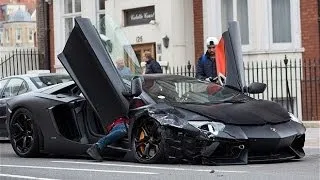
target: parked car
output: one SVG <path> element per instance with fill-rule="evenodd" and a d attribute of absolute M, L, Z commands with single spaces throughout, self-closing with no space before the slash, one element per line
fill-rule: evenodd
<path fill-rule="evenodd" d="M 6 108 L 7 110 L 6 102 L 13 97 L 21 94 L 45 87 L 55 84 L 65 82 L 72 80 L 70 76 L 66 74 L 50 73 L 34 73 L 32 74 L 28 74 L 12 76 L 4 78 L 0 80 L 0 137 L 1 139 L 5 139 L 9 136 L 8 135 L 5 124 L 6 116 Z"/>
<path fill-rule="evenodd" d="M 266 86 L 260 83 L 254 83 L 248 86 L 243 84 L 241 56 L 234 51 L 240 47 L 240 42 L 234 42 L 235 36 L 231 27 L 228 33 L 224 34 L 225 42 L 227 74 L 225 84 L 221 85 L 184 76 L 159 74 L 127 76 L 124 80 L 119 74 L 113 62 L 112 56 L 103 45 L 97 32 L 88 19 L 77 17 L 72 31 L 63 51 L 58 57 L 74 81 L 60 84 L 19 96 L 8 101 L 8 110 L 7 125 L 12 146 L 17 155 L 24 157 L 36 156 L 42 154 L 85 155 L 86 150 L 107 132 L 105 126 L 110 124 L 117 118 L 125 116 L 130 118 L 127 137 L 109 146 L 103 156 L 115 159 L 124 158 L 129 151 L 135 160 L 142 163 L 170 162 L 180 162 L 187 161 L 191 163 L 214 164 L 245 164 L 258 161 L 280 161 L 304 157 L 305 128 L 301 121 L 288 112 L 275 102 L 253 99 L 246 94 L 263 92 Z M 113 51 L 118 51 L 114 45 Z M 128 50 L 128 46 L 121 46 Z"/>

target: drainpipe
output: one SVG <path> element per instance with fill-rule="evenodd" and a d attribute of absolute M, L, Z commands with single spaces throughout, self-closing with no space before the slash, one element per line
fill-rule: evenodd
<path fill-rule="evenodd" d="M 51 71 L 50 64 L 50 36 L 49 19 L 49 14 L 50 16 L 49 7 L 49 2 L 51 5 L 51 1 L 46 0 L 42 3 L 44 3 L 44 15 L 45 21 L 44 19 L 44 24 L 45 44 L 44 42 L 45 46 L 44 63 L 44 69 L 49 70 Z"/>

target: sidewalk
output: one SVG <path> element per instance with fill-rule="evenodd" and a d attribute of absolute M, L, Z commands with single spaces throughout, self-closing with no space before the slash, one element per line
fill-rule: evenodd
<path fill-rule="evenodd" d="M 320 128 L 307 128 L 306 131 L 305 148 L 316 148 L 320 150 Z"/>
<path fill-rule="evenodd" d="M 320 128 L 320 121 L 303 121 L 304 126 L 307 128 Z"/>
<path fill-rule="evenodd" d="M 305 148 L 315 148 L 319 149 L 320 147 L 320 121 L 303 121 L 304 126 L 307 128 L 306 131 Z"/>

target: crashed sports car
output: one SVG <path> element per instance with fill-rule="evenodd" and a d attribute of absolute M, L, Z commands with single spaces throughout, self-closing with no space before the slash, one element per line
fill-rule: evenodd
<path fill-rule="evenodd" d="M 260 83 L 253 83 L 247 86 L 244 81 L 239 30 L 238 24 L 234 22 L 229 25 L 229 30 L 224 33 L 221 40 L 224 53 L 225 65 L 225 79 L 223 84 L 200 80 L 190 77 L 164 74 L 121 76 L 114 65 L 114 53 L 125 52 L 129 55 L 131 62 L 131 69 L 135 72 L 139 72 L 139 66 L 132 50 L 126 43 L 122 44 L 116 43 L 113 38 L 123 39 L 122 35 L 108 35 L 113 43 L 112 53 L 105 47 L 97 32 L 88 19 L 77 17 L 75 21 L 75 26 L 71 33 L 63 51 L 58 57 L 74 81 L 53 86 L 16 97 L 8 102 L 7 126 L 12 146 L 17 155 L 24 157 L 31 157 L 43 154 L 85 155 L 86 150 L 100 138 L 106 134 L 106 127 L 119 117 L 126 117 L 130 120 L 127 137 L 109 146 L 104 153 L 104 158 L 121 159 L 127 155 L 142 163 L 173 162 L 181 162 L 211 164 L 246 164 L 250 162 L 287 160 L 304 157 L 305 128 L 301 121 L 288 112 L 275 102 L 254 99 L 248 96 L 249 93 L 262 93 L 267 85 Z M 116 49 L 117 44 L 122 48 L 122 52 Z"/>

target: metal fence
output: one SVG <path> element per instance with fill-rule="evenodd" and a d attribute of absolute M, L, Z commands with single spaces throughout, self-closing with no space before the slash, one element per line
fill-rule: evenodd
<path fill-rule="evenodd" d="M 38 70 L 39 68 L 39 63 L 41 60 L 43 56 L 35 49 L 22 49 L 20 50 L 16 50 L 9 52 L 0 52 L 2 54 L 0 60 L 0 78 L 15 75 L 25 74 L 29 71 L 34 70 Z"/>
<path fill-rule="evenodd" d="M 249 96 L 259 99 L 271 100 L 280 104 L 289 111 L 304 120 L 320 120 L 320 59 L 310 59 L 306 60 L 296 59 L 287 59 L 286 56 L 283 60 L 277 61 L 273 61 L 269 60 L 261 61 L 248 62 L 244 64 L 245 68 L 245 80 L 247 85 L 253 82 L 259 82 L 266 83 L 267 87 L 264 93 L 252 95 Z M 169 74 L 177 74 L 187 76 L 195 77 L 195 66 L 190 64 L 190 61 L 187 65 L 176 67 L 172 67 L 164 68 L 164 73 Z"/>

